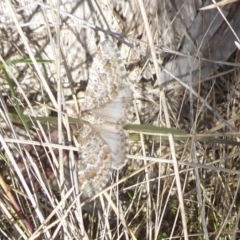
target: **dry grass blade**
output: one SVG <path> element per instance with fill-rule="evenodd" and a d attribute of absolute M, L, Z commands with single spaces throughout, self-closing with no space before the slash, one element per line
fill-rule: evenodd
<path fill-rule="evenodd" d="M 237 0 L 222 0 L 222 1 L 212 4 L 206 7 L 201 8 L 198 10 L 208 10 L 223 6 L 229 4 L 239 1 Z"/>
<path fill-rule="evenodd" d="M 178 194 L 179 198 L 181 215 L 182 219 L 184 237 L 187 239 L 188 237 L 186 221 L 185 216 L 185 211 L 182 196 L 182 190 L 179 175 L 176 156 L 175 154 L 175 150 L 173 137 L 170 133 L 169 135 L 169 139 L 170 147 L 173 159 L 174 159 L 174 165 L 173 163 L 175 174 L 176 172 L 176 183 L 178 190 Z M 153 58 L 153 62 L 155 67 L 157 78 L 158 81 L 161 80 L 159 72 L 159 67 L 157 61 L 156 54 L 153 42 L 153 37 L 152 33 L 150 29 L 149 23 L 144 5 L 142 0 L 139 0 L 139 4 L 144 24 L 146 30 L 149 43 L 150 44 L 151 54 Z M 163 106 L 165 118 L 168 127 L 170 127 L 170 121 L 168 113 L 166 106 L 166 100 L 165 96 L 161 91 L 160 96 L 163 102 Z M 151 210 L 150 206 L 151 202 L 149 200 L 149 210 Z M 149 238 L 151 239 L 152 238 L 151 233 L 149 233 Z M 151 192 L 149 191 L 150 189 L 148 184 L 148 186 L 148 192 Z M 148 180 L 148 176 L 146 176 L 147 178 Z M 143 138 L 142 141 L 143 143 Z"/>

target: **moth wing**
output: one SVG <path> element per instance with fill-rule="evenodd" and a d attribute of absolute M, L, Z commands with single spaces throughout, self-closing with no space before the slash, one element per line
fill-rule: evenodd
<path fill-rule="evenodd" d="M 110 101 L 114 98 L 122 87 L 125 82 L 127 74 L 125 67 L 121 59 L 121 57 L 116 44 L 106 39 L 104 42 L 100 44 L 99 48 L 94 58 L 92 66 L 90 69 L 89 76 L 88 84 L 85 93 L 85 100 L 83 106 L 83 111 L 98 108 Z"/>
<path fill-rule="evenodd" d="M 115 98 L 100 108 L 94 109 L 90 112 L 103 120 L 115 123 L 123 123 L 127 120 L 129 115 L 132 113 L 130 111 L 131 107 L 132 97 L 132 93 L 127 87 L 123 87 L 118 93 Z"/>
<path fill-rule="evenodd" d="M 79 156 L 77 164 L 78 180 L 81 189 L 83 193 L 82 195 L 82 199 L 91 197 L 102 190 L 106 186 L 109 181 L 111 177 L 112 171 L 111 167 L 112 157 L 111 151 L 108 144 L 106 143 L 98 132 L 94 131 L 90 125 L 84 123 L 81 129 L 80 134 L 78 138 L 79 146 Z"/>
<path fill-rule="evenodd" d="M 128 148 L 128 137 L 129 137 L 127 132 L 123 130 L 123 128 L 119 125 L 109 123 L 105 123 L 103 124 L 95 125 L 91 125 L 95 132 L 96 130 L 102 138 L 108 145 L 111 152 L 112 160 L 111 165 L 112 169 L 119 170 L 126 164 L 126 156 Z"/>

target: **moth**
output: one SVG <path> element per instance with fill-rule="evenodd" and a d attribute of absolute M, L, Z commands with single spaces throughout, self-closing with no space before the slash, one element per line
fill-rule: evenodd
<path fill-rule="evenodd" d="M 127 73 L 116 44 L 108 40 L 101 43 L 95 56 L 91 67 L 89 71 L 89 79 L 83 99 L 78 101 L 78 107 L 72 100 L 66 103 L 67 114 L 73 117 L 78 117 L 77 108 L 81 110 L 81 118 L 83 121 L 79 131 L 78 141 L 79 145 L 79 157 L 77 161 L 77 168 L 78 180 L 82 193 L 83 198 L 91 197 L 103 189 L 109 181 L 113 170 L 120 170 L 125 164 L 128 141 L 128 134 L 122 127 L 126 122 L 130 111 L 132 100 L 132 93 L 127 82 Z"/>

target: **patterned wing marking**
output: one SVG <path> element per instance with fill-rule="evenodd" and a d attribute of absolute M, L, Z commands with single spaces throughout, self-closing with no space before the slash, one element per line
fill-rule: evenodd
<path fill-rule="evenodd" d="M 78 178 L 79 183 L 83 194 L 82 198 L 87 198 L 92 196 L 101 191 L 106 185 L 109 181 L 112 173 L 111 165 L 112 161 L 112 156 L 110 148 L 107 144 L 102 138 L 99 133 L 93 130 L 89 124 L 83 124 L 80 134 L 78 138 L 79 144 L 79 158 L 77 162 Z"/>
<path fill-rule="evenodd" d="M 100 46 L 98 52 L 97 52 L 90 70 L 90 74 L 85 94 L 85 100 L 81 107 L 82 111 L 95 109 L 98 108 L 114 99 L 118 93 L 121 89 L 126 83 L 126 77 L 127 75 L 125 67 L 122 61 L 121 62 L 121 57 L 117 47 L 114 43 L 106 39 Z"/>

